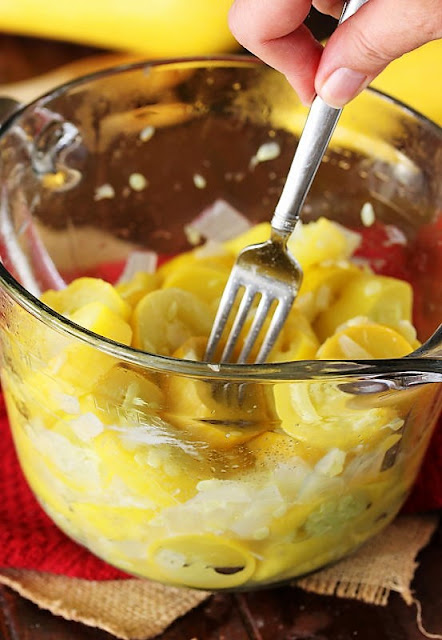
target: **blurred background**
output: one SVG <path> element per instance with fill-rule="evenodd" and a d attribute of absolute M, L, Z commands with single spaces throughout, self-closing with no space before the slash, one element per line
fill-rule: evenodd
<path fill-rule="evenodd" d="M 138 59 L 148 59 L 226 53 L 245 53 L 234 40 L 227 26 L 227 13 L 232 0 L 76 0 L 72 4 L 55 0 L 2 0 L 0 16 L 0 94 L 28 102 L 54 87 L 74 77 L 123 62 Z M 440 85 L 440 70 L 442 66 L 442 39 L 429 44 L 391 64 L 375 82 L 374 86 L 398 98 L 442 125 L 442 91 Z M 337 21 L 312 10 L 306 22 L 317 38 L 324 41 L 333 30 Z"/>

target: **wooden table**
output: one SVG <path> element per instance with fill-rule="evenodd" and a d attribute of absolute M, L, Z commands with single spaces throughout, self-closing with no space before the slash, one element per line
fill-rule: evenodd
<path fill-rule="evenodd" d="M 387 607 L 377 607 L 353 601 L 307 594 L 299 589 L 287 587 L 244 594 L 214 596 L 208 601 L 172 625 L 158 640 L 419 640 L 423 638 L 416 624 L 416 606 L 407 607 L 398 594 L 393 594 Z M 55 617 L 22 598 L 6 587 L 0 587 L 0 640 L 112 640 L 110 634 Z M 67 44 L 0 35 L 0 84 L 23 80 L 76 59 L 98 53 L 95 49 Z M 433 633 L 442 634 L 442 525 L 430 544 L 420 555 L 420 565 L 414 581 L 416 596 L 422 603 L 424 626 Z M 315 19 L 312 23 L 318 37 L 323 37 L 329 29 L 331 22 Z"/>

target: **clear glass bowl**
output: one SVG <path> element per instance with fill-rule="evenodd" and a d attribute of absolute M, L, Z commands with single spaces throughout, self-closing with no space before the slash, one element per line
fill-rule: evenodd
<path fill-rule="evenodd" d="M 84 274 L 114 278 L 134 250 L 147 249 L 166 257 L 190 249 L 185 226 L 217 198 L 225 199 L 255 223 L 269 219 L 280 193 L 306 112 L 282 76 L 247 57 L 138 64 L 97 74 L 64 86 L 17 112 L 3 127 L 0 141 L 1 159 L 1 376 L 16 448 L 27 480 L 44 509 L 63 531 L 97 555 L 127 572 L 174 584 L 215 590 L 245 588 L 280 582 L 311 572 L 348 554 L 388 524 L 403 504 L 417 473 L 441 406 L 441 331 L 437 332 L 442 306 L 440 245 L 442 241 L 441 197 L 442 133 L 434 124 L 387 97 L 369 90 L 347 107 L 305 206 L 305 221 L 325 216 L 371 237 L 370 260 L 376 271 L 391 274 L 400 258 L 415 288 L 414 316 L 422 346 L 408 358 L 365 361 L 306 361 L 261 365 L 210 365 L 144 353 L 95 335 L 54 312 L 36 299 L 40 292 L 54 285 L 55 267 L 68 279 Z M 239 409 L 217 403 L 212 388 L 222 382 L 242 384 L 244 403 Z M 376 213 L 376 228 L 387 234 L 391 246 L 379 253 L 379 237 L 361 223 L 361 207 L 371 201 Z M 280 154 L 269 162 L 250 163 L 261 145 L 271 140 L 279 145 Z M 148 181 L 138 191 L 131 175 L 141 173 Z"/>

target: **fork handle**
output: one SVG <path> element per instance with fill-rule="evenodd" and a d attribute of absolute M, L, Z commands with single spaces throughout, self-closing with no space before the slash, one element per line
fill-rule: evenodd
<path fill-rule="evenodd" d="M 306 197 L 318 169 L 342 111 L 326 104 L 318 95 L 314 100 L 311 107 L 294 156 L 282 193 L 275 210 L 271 223 L 272 228 L 286 237 L 292 233 L 300 217 L 300 213 Z M 345 4 L 338 24 L 340 24 L 353 15 L 367 0 L 349 0 Z"/>

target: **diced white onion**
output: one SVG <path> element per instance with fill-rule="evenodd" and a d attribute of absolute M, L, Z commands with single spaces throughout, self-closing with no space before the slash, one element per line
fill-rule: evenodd
<path fill-rule="evenodd" d="M 258 149 L 255 155 L 251 158 L 250 163 L 250 168 L 254 168 L 260 163 L 275 159 L 279 156 L 281 151 L 280 146 L 277 142 L 273 141 L 262 144 Z"/>
<path fill-rule="evenodd" d="M 361 209 L 360 215 L 362 223 L 365 227 L 369 227 L 373 225 L 375 221 L 376 217 L 375 216 L 375 212 L 373 206 L 370 202 L 365 202 Z"/>
<path fill-rule="evenodd" d="M 104 430 L 103 424 L 95 414 L 91 412 L 87 412 L 72 420 L 70 424 L 76 436 L 81 440 L 85 442 L 89 441 L 99 435 Z"/>
<path fill-rule="evenodd" d="M 228 203 L 222 199 L 218 199 L 213 204 L 208 207 L 189 224 L 187 228 L 192 230 L 196 234 L 207 240 L 212 240 L 220 243 L 231 239 L 247 231 L 251 226 L 250 222 L 238 211 Z"/>
<path fill-rule="evenodd" d="M 411 344 L 417 339 L 417 335 L 415 327 L 407 320 L 400 320 L 398 325 L 397 330 L 400 334 L 404 336 L 407 341 Z"/>
<path fill-rule="evenodd" d="M 351 359 L 372 359 L 372 355 L 355 341 L 347 335 L 343 334 L 338 339 L 339 345 L 346 358 Z"/>
<path fill-rule="evenodd" d="M 184 228 L 184 231 L 187 239 L 190 245 L 194 246 L 198 245 L 201 241 L 201 234 L 195 228 L 190 225 L 186 225 Z"/>
<path fill-rule="evenodd" d="M 356 316 L 339 325 L 338 326 L 335 331 L 335 334 L 339 333 L 343 331 L 349 327 L 357 326 L 372 325 L 373 321 L 366 316 Z"/>
<path fill-rule="evenodd" d="M 52 395 L 61 408 L 64 412 L 70 414 L 75 415 L 80 413 L 80 404 L 78 398 L 75 396 L 56 391 Z"/>
<path fill-rule="evenodd" d="M 94 200 L 99 201 L 105 199 L 113 199 L 115 196 L 115 191 L 112 185 L 107 183 L 100 186 L 95 189 Z"/>
<path fill-rule="evenodd" d="M 142 142 L 146 142 L 152 138 L 155 132 L 155 128 L 154 127 L 149 125 L 142 129 L 139 135 L 139 137 Z"/>
<path fill-rule="evenodd" d="M 386 241 L 384 242 L 384 246 L 398 245 L 407 246 L 407 239 L 404 233 L 399 229 L 393 225 L 385 225 L 385 230 L 387 237 Z"/>
<path fill-rule="evenodd" d="M 330 477 L 334 477 L 342 473 L 346 457 L 346 453 L 338 448 L 333 448 L 319 460 L 315 466 L 315 471 Z"/>
<path fill-rule="evenodd" d="M 300 489 L 298 497 L 299 501 L 303 503 L 327 497 L 328 496 L 336 496 L 343 492 L 345 488 L 345 481 L 340 477 L 335 477 L 331 478 L 322 474 L 312 471 L 305 479 Z"/>
<path fill-rule="evenodd" d="M 129 177 L 129 185 L 134 191 L 139 192 L 144 190 L 148 186 L 148 182 L 144 175 L 137 173 L 132 173 Z"/>
<path fill-rule="evenodd" d="M 305 461 L 300 458 L 293 458 L 287 463 L 283 463 L 278 465 L 273 474 L 277 487 L 287 503 L 289 504 L 296 501 L 301 487 L 305 479 L 311 473 L 311 468 Z"/>
<path fill-rule="evenodd" d="M 226 251 L 221 243 L 213 240 L 207 240 L 204 244 L 200 246 L 195 249 L 195 256 L 200 259 L 210 257 L 226 255 Z"/>
<path fill-rule="evenodd" d="M 204 189 L 206 187 L 207 183 L 206 179 L 200 174 L 194 174 L 193 179 L 194 184 L 196 188 L 200 189 Z"/>
<path fill-rule="evenodd" d="M 158 257 L 156 253 L 151 251 L 133 251 L 128 257 L 123 271 L 118 280 L 117 284 L 129 282 L 137 272 L 152 273 L 156 272 Z"/>

